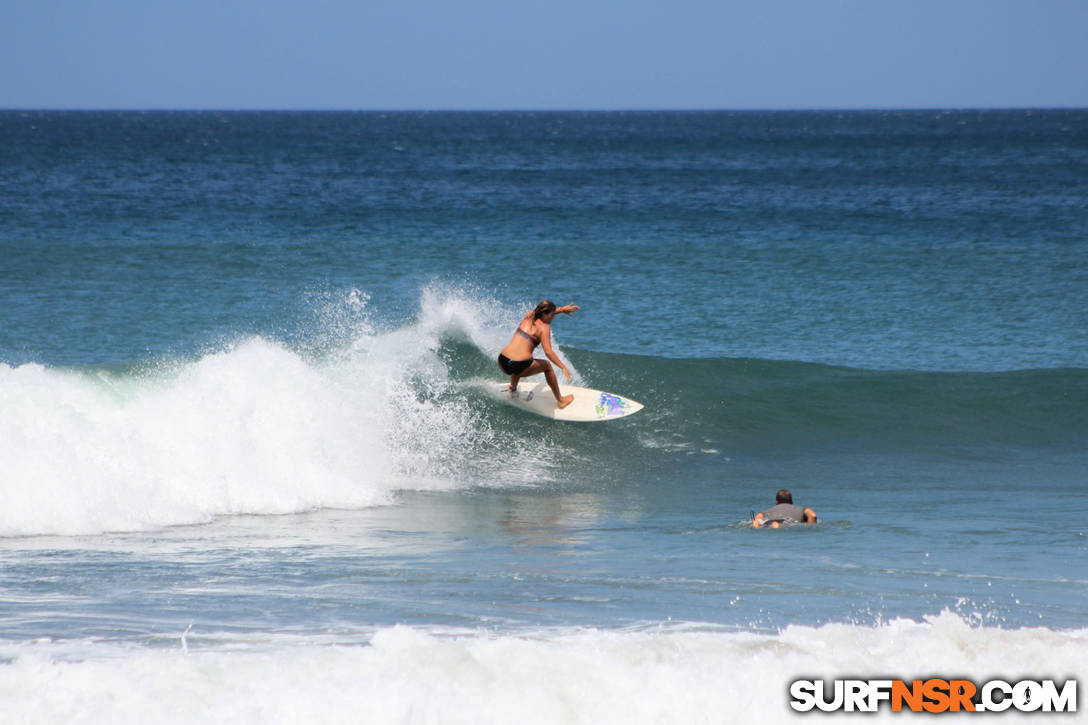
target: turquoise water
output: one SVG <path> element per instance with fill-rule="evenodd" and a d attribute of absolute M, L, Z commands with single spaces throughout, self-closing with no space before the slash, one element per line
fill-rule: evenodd
<path fill-rule="evenodd" d="M 118 720 L 341 721 L 362 706 L 374 721 L 679 721 L 702 716 L 772 722 L 787 716 L 786 683 L 798 676 L 1071 676 L 1086 667 L 1088 505 L 1088 111 L 1056 111 L 784 113 L 0 113 L 0 486 L 0 684 L 0 713 L 69 722 L 72 708 Z M 521 315 L 543 297 L 583 307 L 553 326 L 558 349 L 583 384 L 624 394 L 647 405 L 631 419 L 595 425 L 557 424 L 501 405 L 484 392 L 500 376 L 494 361 Z M 783 486 L 821 514 L 819 526 L 769 532 L 744 525 Z M 181 681 L 196 695 L 162 711 L 163 683 Z M 661 691 L 642 689 L 648 661 Z M 452 699 L 465 706 L 463 719 L 442 709 Z"/>

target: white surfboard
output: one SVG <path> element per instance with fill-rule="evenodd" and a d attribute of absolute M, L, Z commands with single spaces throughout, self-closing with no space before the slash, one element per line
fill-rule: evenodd
<path fill-rule="evenodd" d="M 494 384 L 491 389 L 498 398 L 521 409 L 552 419 L 579 422 L 595 422 L 625 417 L 641 410 L 643 405 L 633 400 L 609 392 L 559 383 L 562 395 L 574 394 L 574 401 L 565 408 L 558 408 L 555 398 L 543 375 L 538 378 L 521 379 L 516 392 L 512 393 L 508 390 L 508 382 Z"/>

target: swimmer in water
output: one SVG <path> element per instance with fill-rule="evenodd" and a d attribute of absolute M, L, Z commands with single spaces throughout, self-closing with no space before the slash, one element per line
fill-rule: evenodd
<path fill-rule="evenodd" d="M 782 524 L 817 523 L 818 517 L 813 509 L 794 505 L 791 492 L 785 488 L 777 492 L 775 506 L 765 511 L 755 514 L 751 523 L 752 528 L 766 527 L 771 528 L 779 528 Z"/>

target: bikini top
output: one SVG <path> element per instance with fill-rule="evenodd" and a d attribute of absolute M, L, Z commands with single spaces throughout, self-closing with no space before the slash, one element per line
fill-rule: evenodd
<path fill-rule="evenodd" d="M 531 342 L 533 348 L 539 345 L 541 341 L 540 337 L 533 335 L 529 333 L 524 330 L 519 326 L 516 330 L 516 334 L 519 334 L 523 337 Z"/>

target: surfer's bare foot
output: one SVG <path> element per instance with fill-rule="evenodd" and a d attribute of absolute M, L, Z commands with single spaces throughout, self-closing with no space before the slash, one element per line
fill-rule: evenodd
<path fill-rule="evenodd" d="M 567 395 L 560 398 L 557 404 L 560 409 L 564 408 L 568 406 L 572 403 L 574 399 L 574 395 Z"/>

